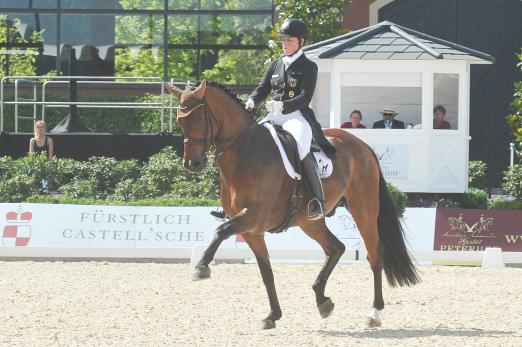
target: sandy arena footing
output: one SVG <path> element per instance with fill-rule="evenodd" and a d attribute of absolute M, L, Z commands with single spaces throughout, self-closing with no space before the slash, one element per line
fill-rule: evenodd
<path fill-rule="evenodd" d="M 192 266 L 185 264 L 87 262 L 43 262 L 17 261 L 0 263 L 0 346 L 274 346 L 522 346 L 521 288 L 522 272 L 521 268 L 488 269 L 468 267 L 421 267 L 422 283 L 410 288 L 384 288 L 385 308 L 383 312 L 383 327 L 374 329 L 366 328 L 364 324 L 373 299 L 373 277 L 368 266 L 340 264 L 334 271 L 326 289 L 336 306 L 332 316 L 321 320 L 311 286 L 320 269 L 318 264 L 296 265 L 274 264 L 273 268 L 283 315 L 275 330 L 259 331 L 260 322 L 269 311 L 267 296 L 256 264 L 224 264 L 213 266 L 210 280 L 192 282 Z"/>

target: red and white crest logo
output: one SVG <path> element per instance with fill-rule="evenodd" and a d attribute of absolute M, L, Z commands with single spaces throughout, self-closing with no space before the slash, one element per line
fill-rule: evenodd
<path fill-rule="evenodd" d="M 8 247 L 23 247 L 28 245 L 30 239 L 31 233 L 31 227 L 29 224 L 32 217 L 32 213 L 28 211 L 22 212 L 21 206 L 17 212 L 13 211 L 6 213 L 6 218 L 7 224 L 4 226 L 2 240 L 3 246 Z"/>

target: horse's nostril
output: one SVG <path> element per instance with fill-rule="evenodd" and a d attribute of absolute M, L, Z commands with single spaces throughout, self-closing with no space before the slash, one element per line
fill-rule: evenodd
<path fill-rule="evenodd" d="M 201 170 L 203 163 L 199 160 L 194 161 L 190 160 L 189 163 L 189 169 L 193 171 L 197 171 Z"/>

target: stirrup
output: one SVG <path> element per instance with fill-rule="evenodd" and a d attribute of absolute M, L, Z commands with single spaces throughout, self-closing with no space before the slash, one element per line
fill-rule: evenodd
<path fill-rule="evenodd" d="M 308 220 L 313 221 L 325 218 L 323 204 L 319 199 L 315 198 L 314 198 L 308 202 Z"/>

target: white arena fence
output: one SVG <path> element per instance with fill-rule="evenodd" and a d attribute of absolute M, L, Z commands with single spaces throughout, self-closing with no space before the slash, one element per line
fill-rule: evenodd
<path fill-rule="evenodd" d="M 148 259 L 186 261 L 198 261 L 202 252 L 211 241 L 215 230 L 221 223 L 209 214 L 215 207 L 163 207 L 35 204 L 19 203 L 0 203 L 0 219 L 2 230 L 2 239 L 0 245 L 0 258 L 52 258 L 73 259 L 77 258 L 96 259 Z M 419 263 L 480 265 L 485 251 L 434 251 L 434 244 L 436 208 L 406 208 L 403 223 L 410 251 Z M 323 262 L 324 255 L 318 244 L 307 236 L 298 228 L 291 228 L 285 232 L 278 234 L 267 234 L 265 238 L 270 252 L 271 259 L 278 261 L 305 262 Z M 344 208 L 338 208 L 335 215 L 326 219 L 328 227 L 347 247 L 341 261 L 365 260 L 366 254 L 359 232 L 351 215 Z M 216 260 L 248 261 L 255 258 L 241 237 L 233 236 L 223 242 L 216 255 Z M 522 252 L 503 252 L 504 263 L 522 263 Z M 522 246 L 522 231 L 519 239 Z"/>

